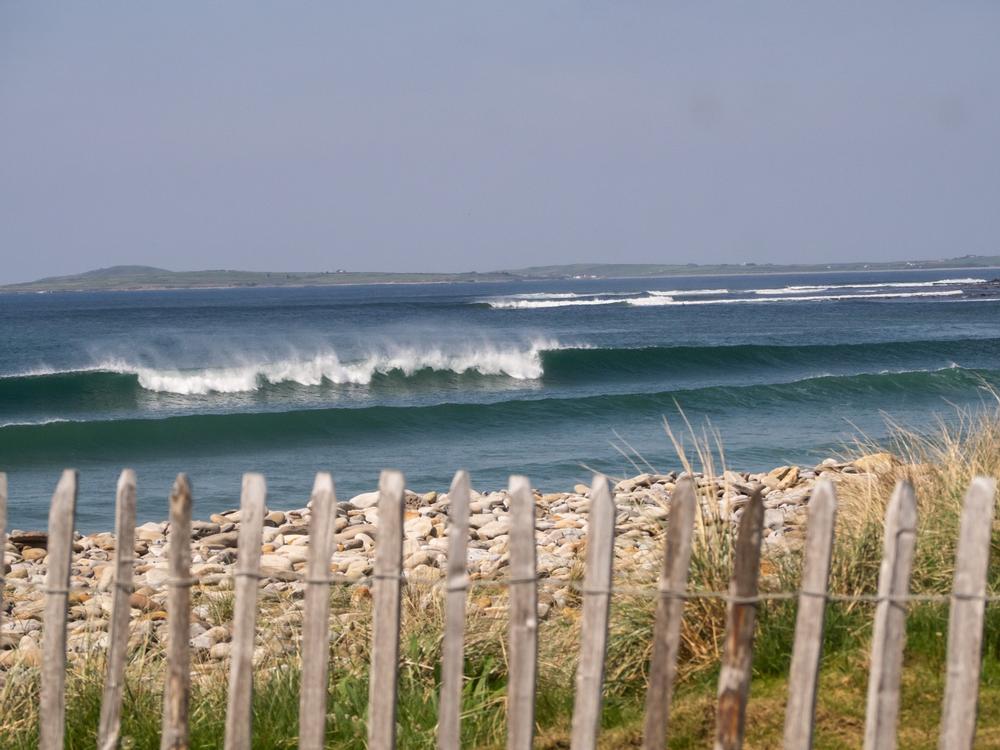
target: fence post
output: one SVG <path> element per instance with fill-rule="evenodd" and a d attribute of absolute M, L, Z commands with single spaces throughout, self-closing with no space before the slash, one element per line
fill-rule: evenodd
<path fill-rule="evenodd" d="M 62 750 L 64 744 L 65 722 L 66 625 L 72 554 L 73 530 L 77 489 L 77 474 L 75 470 L 68 469 L 63 471 L 53 496 L 50 508 L 47 544 L 47 573 L 45 585 L 45 597 L 43 643 L 43 660 L 39 711 L 40 721 L 39 750 Z"/>
<path fill-rule="evenodd" d="M 467 554 L 469 522 L 469 500 L 470 488 L 468 472 L 460 471 L 455 475 L 448 494 L 449 514 L 445 625 L 442 653 L 442 664 L 437 746 L 439 750 L 460 750 L 460 720 L 464 666 L 464 636 L 466 605 L 466 595 L 468 587 Z"/>
<path fill-rule="evenodd" d="M 909 481 L 901 480 L 896 486 L 887 508 L 885 524 L 884 552 L 880 571 L 878 591 L 879 601 L 876 608 L 873 629 L 870 672 L 868 688 L 864 750 L 893 750 L 898 742 L 896 736 L 900 695 L 900 682 L 905 635 L 906 600 L 916 533 L 917 512 L 914 490 Z"/>
<path fill-rule="evenodd" d="M 939 750 L 955 750 L 970 749 L 974 746 L 982 650 L 986 583 L 994 513 L 995 481 L 984 477 L 976 477 L 970 485 L 964 501 L 957 552 L 948 633 L 947 677 L 939 742 Z"/>
<path fill-rule="evenodd" d="M 606 476 L 596 475 L 591 487 L 581 623 L 580 661 L 577 668 L 575 698 L 572 719 L 571 750 L 595 750 L 601 723 L 602 696 L 612 581 L 616 507 L 609 490 Z"/>
<path fill-rule="evenodd" d="M 312 516 L 311 520 L 302 637 L 302 666 L 299 717 L 299 750 L 322 750 L 325 742 L 325 725 L 328 689 L 327 684 L 330 655 L 329 617 L 330 601 L 330 565 L 335 531 L 336 497 L 332 476 L 326 472 L 319 472 L 316 476 L 312 493 Z"/>
<path fill-rule="evenodd" d="M 763 497 L 758 489 L 746 505 L 740 522 L 734 550 L 734 568 L 729 588 L 730 600 L 728 604 L 724 649 L 719 680 L 715 750 L 739 750 L 743 744 L 746 708 L 750 689 L 753 641 L 756 615 L 763 519 Z"/>
<path fill-rule="evenodd" d="M 227 711 L 225 726 L 224 750 L 240 750 L 251 747 L 252 717 L 253 659 L 258 590 L 259 586 L 262 530 L 266 499 L 266 481 L 259 473 L 246 473 L 243 477 L 241 499 L 237 565 L 235 573 L 235 594 Z"/>
<path fill-rule="evenodd" d="M 784 750 L 808 750 L 812 747 L 815 716 L 816 695 L 823 638 L 825 608 L 834 537 L 837 502 L 834 486 L 828 479 L 820 479 L 816 484 L 809 500 L 805 555 L 790 671 L 784 731 Z"/>
<path fill-rule="evenodd" d="M 132 469 L 124 469 L 119 477 L 116 495 L 116 531 L 112 600 L 105 684 L 102 697 L 98 741 L 98 750 L 116 750 L 119 742 L 126 653 L 129 634 L 130 596 L 133 587 L 136 499 L 136 475 Z"/>
<path fill-rule="evenodd" d="M 2 606 L 5 583 L 5 556 L 6 534 L 7 503 L 8 491 L 7 476 L 5 472 L 0 472 L 0 625 L 2 625 L 3 606 Z"/>
<path fill-rule="evenodd" d="M 396 715 L 401 593 L 404 477 L 401 473 L 394 471 L 382 471 L 379 487 L 377 538 L 373 587 L 373 638 L 370 671 L 368 718 L 368 750 L 394 750 L 396 735 Z"/>
<path fill-rule="evenodd" d="M 680 635 L 692 548 L 692 536 L 696 510 L 695 486 L 690 478 L 684 478 L 677 483 L 671 497 L 663 564 L 660 577 L 649 672 L 649 685 L 646 693 L 643 750 L 662 750 L 665 744 L 680 641 Z"/>
<path fill-rule="evenodd" d="M 164 750 L 188 750 L 188 714 L 190 691 L 190 668 L 189 645 L 190 619 L 191 512 L 192 500 L 190 485 L 186 474 L 179 474 L 174 483 L 170 498 L 169 568 L 167 614 L 168 620 L 167 666 L 160 748 Z"/>
<path fill-rule="evenodd" d="M 510 532 L 510 560 L 508 653 L 509 659 L 507 697 L 507 750 L 530 750 L 533 743 L 538 631 L 535 520 L 535 502 L 527 476 L 512 475 L 509 482 L 511 527 Z"/>

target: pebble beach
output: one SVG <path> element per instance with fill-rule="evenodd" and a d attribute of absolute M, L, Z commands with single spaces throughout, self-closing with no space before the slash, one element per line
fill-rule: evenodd
<path fill-rule="evenodd" d="M 871 473 L 892 463 L 889 454 L 872 454 L 848 463 L 829 458 L 814 467 L 782 466 L 761 474 L 726 471 L 716 478 L 693 472 L 702 505 L 702 517 L 735 527 L 750 496 L 759 489 L 765 500 L 764 558 L 801 545 L 810 495 L 819 477 L 840 481 L 847 476 Z M 192 569 L 196 593 L 190 628 L 190 645 L 195 661 L 226 660 L 229 655 L 230 628 L 211 616 L 212 603 L 231 599 L 241 513 L 235 509 L 192 522 Z M 45 532 L 13 529 L 6 540 L 3 620 L 0 630 L 0 670 L 39 666 L 47 553 Z M 682 473 L 645 473 L 612 483 L 616 509 L 615 572 L 617 579 L 653 583 L 658 573 L 671 494 Z M 578 485 L 568 492 L 535 494 L 540 617 L 565 604 L 583 568 L 590 488 Z M 262 537 L 260 600 L 271 624 L 294 624 L 301 613 L 311 513 L 308 507 L 267 512 Z M 114 534 L 103 532 L 74 536 L 67 647 L 72 659 L 106 647 L 113 586 Z M 134 581 L 130 625 L 132 646 L 165 640 L 168 523 L 147 522 L 136 528 Z M 404 573 L 409 585 L 441 588 L 448 544 L 448 494 L 405 492 Z M 337 503 L 335 551 L 330 560 L 331 578 L 363 597 L 368 589 L 378 534 L 378 493 L 373 490 Z M 508 492 L 471 492 L 468 567 L 472 582 L 501 584 L 507 573 L 510 521 Z M 468 604 L 471 613 L 500 605 L 498 587 L 474 587 Z"/>

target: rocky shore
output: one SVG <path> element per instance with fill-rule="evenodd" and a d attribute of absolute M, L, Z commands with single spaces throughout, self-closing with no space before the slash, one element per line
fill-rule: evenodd
<path fill-rule="evenodd" d="M 717 522 L 736 524 L 750 495 L 759 488 L 765 497 L 765 555 L 801 544 L 808 501 L 817 477 L 865 474 L 881 469 L 893 459 L 886 454 L 873 454 L 846 464 L 829 458 L 814 468 L 783 466 L 766 473 L 727 472 L 715 478 L 694 474 L 703 498 L 703 514 Z M 231 600 L 240 514 L 235 509 L 192 524 L 192 574 L 196 581 L 189 642 L 196 661 L 225 660 L 229 654 L 228 618 L 219 614 Z M 2 624 L 0 628 L 0 670 L 39 665 L 47 552 L 45 532 L 12 530 L 6 542 Z M 570 582 L 580 577 L 589 503 L 589 488 L 578 484 L 571 492 L 535 494 L 538 577 L 545 583 L 539 595 L 539 615 L 545 617 L 553 607 L 563 608 L 572 595 Z M 614 484 L 616 508 L 615 574 L 631 580 L 655 581 L 662 552 L 662 536 L 670 495 L 680 475 L 645 473 Z M 260 606 L 275 608 L 268 618 L 270 625 L 293 627 L 300 615 L 309 537 L 310 508 L 268 512 L 262 539 Z M 69 612 L 68 649 L 77 657 L 106 647 L 110 611 L 115 538 L 110 532 L 75 536 Z M 131 641 L 133 646 L 161 643 L 166 634 L 167 524 L 151 522 L 137 527 Z M 442 579 L 447 547 L 447 494 L 406 492 L 404 567 L 408 581 L 432 589 Z M 329 565 L 334 579 L 353 588 L 353 595 L 365 596 L 377 537 L 377 492 L 368 492 L 338 503 L 336 550 Z M 472 494 L 468 562 L 471 580 L 487 583 L 506 576 L 510 526 L 508 493 L 504 490 Z M 502 595 L 483 585 L 473 589 L 468 603 L 472 613 L 502 606 Z M 334 613 L 333 617 L 350 618 L 350 612 Z"/>

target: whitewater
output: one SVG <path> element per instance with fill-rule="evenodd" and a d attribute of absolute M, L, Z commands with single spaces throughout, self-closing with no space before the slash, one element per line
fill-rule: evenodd
<path fill-rule="evenodd" d="M 540 352 L 546 349 L 557 350 L 562 346 L 556 341 L 535 341 L 524 348 L 495 346 L 473 347 L 451 353 L 439 348 L 420 349 L 416 348 L 369 354 L 359 361 L 342 361 L 335 351 L 326 351 L 307 357 L 244 363 L 232 366 L 184 371 L 160 369 L 113 361 L 96 365 L 87 370 L 94 372 L 109 372 L 135 375 L 140 385 L 147 390 L 182 395 L 228 394 L 255 391 L 267 384 L 293 383 L 304 386 L 318 386 L 324 384 L 368 385 L 376 375 L 398 372 L 408 377 L 425 370 L 458 374 L 471 373 L 509 377 L 518 380 L 538 379 L 542 374 Z"/>

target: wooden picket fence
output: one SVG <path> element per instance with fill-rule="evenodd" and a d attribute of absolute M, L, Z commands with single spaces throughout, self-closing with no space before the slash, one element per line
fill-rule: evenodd
<path fill-rule="evenodd" d="M 698 497 L 691 478 L 679 480 L 671 498 L 657 602 L 644 725 L 644 750 L 662 750 L 667 739 L 685 599 L 711 595 L 727 601 L 726 629 L 718 688 L 715 749 L 730 750 L 743 746 L 757 603 L 771 599 L 798 599 L 798 608 L 784 731 L 784 748 L 798 750 L 811 747 L 826 602 L 865 599 L 875 603 L 864 747 L 868 750 L 895 748 L 907 601 L 950 601 L 946 683 L 940 732 L 940 749 L 972 748 L 974 742 L 985 607 L 988 600 L 986 582 L 996 483 L 979 477 L 969 485 L 961 518 L 952 595 L 909 595 L 909 577 L 916 535 L 916 498 L 911 484 L 901 480 L 887 505 L 883 556 L 877 594 L 867 597 L 841 597 L 827 592 L 837 504 L 833 483 L 820 478 L 810 500 L 801 589 L 796 592 L 758 592 L 764 504 L 759 492 L 750 499 L 739 522 L 729 592 L 687 591 Z M 373 625 L 367 731 L 370 750 L 395 748 L 403 544 L 404 480 L 399 472 L 385 471 L 379 480 L 378 531 L 373 579 Z M 538 624 L 534 496 L 525 476 L 510 477 L 510 526 L 507 750 L 528 750 L 533 743 Z M 597 475 L 591 488 L 582 608 L 582 628 L 571 736 L 573 750 L 590 750 L 598 745 L 612 576 L 616 507 L 605 478 Z M 299 748 L 314 750 L 324 747 L 328 693 L 330 574 L 336 504 L 333 481 L 328 473 L 319 473 L 314 484 L 302 635 Z M 50 509 L 40 704 L 40 748 L 62 750 L 65 720 L 66 626 L 77 481 L 76 471 L 66 470 L 58 483 Z M 252 661 L 266 491 L 263 476 L 248 473 L 243 479 L 225 737 L 226 750 L 251 747 Z M 187 747 L 190 682 L 188 635 L 191 578 L 191 492 L 187 477 L 179 474 L 170 497 L 167 664 L 160 749 L 179 750 Z M 450 490 L 445 622 L 438 732 L 439 750 L 459 749 L 469 523 L 469 478 L 459 471 Z M 125 469 L 117 487 L 115 578 L 98 748 L 112 750 L 119 742 L 134 546 L 136 476 Z M 0 473 L 0 540 L 5 529 L 6 477 Z"/>

